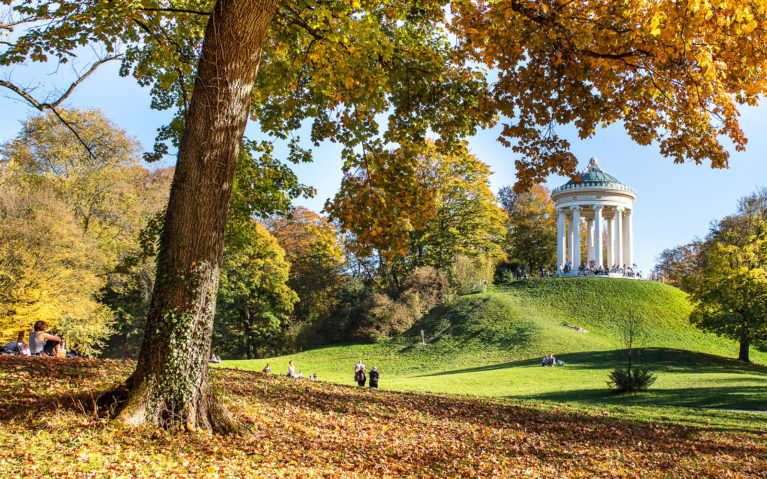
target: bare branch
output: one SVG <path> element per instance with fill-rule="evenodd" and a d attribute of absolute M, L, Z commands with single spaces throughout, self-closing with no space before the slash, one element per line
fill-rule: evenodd
<path fill-rule="evenodd" d="M 53 109 L 59 106 L 65 99 L 69 97 L 76 87 L 80 84 L 100 66 L 110 61 L 121 58 L 123 55 L 113 55 L 101 59 L 96 62 L 84 73 L 77 78 L 58 99 L 52 102 L 39 102 L 27 91 L 8 81 L 4 80 L 0 80 L 0 85 L 13 91 L 24 99 L 32 106 L 40 111 L 48 109 Z"/>
<path fill-rule="evenodd" d="M 75 89 L 79 85 L 100 66 L 110 61 L 121 58 L 123 55 L 113 55 L 101 59 L 93 63 L 89 69 L 78 77 L 55 101 L 49 102 L 41 102 L 35 99 L 29 91 L 16 85 L 9 81 L 4 80 L 0 80 L 0 86 L 4 87 L 14 92 L 26 101 L 29 105 L 42 112 L 46 110 L 51 110 L 56 117 L 74 134 L 77 139 L 88 152 L 92 158 L 96 158 L 90 147 L 82 138 L 71 124 L 65 120 L 57 109 L 63 101 L 67 99 Z"/>

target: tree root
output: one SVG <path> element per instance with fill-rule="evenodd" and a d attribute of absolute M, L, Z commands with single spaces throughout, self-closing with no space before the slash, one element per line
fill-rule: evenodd
<path fill-rule="evenodd" d="M 245 432 L 243 425 L 235 419 L 217 396 L 211 391 L 209 385 L 202 393 L 196 405 L 187 406 L 191 412 L 187 412 L 183 409 L 174 408 L 172 404 L 151 404 L 149 390 L 145 384 L 134 385 L 131 377 L 126 382 L 100 396 L 96 402 L 99 416 L 111 418 L 117 422 L 129 427 L 139 427 L 145 425 L 151 425 L 164 429 L 208 430 L 218 434 L 241 434 Z"/>

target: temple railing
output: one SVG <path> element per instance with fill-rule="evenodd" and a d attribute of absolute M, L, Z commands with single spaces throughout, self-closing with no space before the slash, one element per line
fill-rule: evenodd
<path fill-rule="evenodd" d="M 589 184 L 585 182 L 580 184 L 567 184 L 557 187 L 552 190 L 552 194 L 568 191 L 579 190 L 591 190 L 591 189 L 624 191 L 636 194 L 634 189 L 619 183 L 611 183 Z"/>

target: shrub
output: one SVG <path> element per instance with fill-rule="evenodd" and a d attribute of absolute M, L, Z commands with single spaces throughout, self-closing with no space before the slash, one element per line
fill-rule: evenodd
<path fill-rule="evenodd" d="M 404 290 L 400 297 L 401 302 L 412 304 L 417 311 L 419 316 L 441 304 L 448 293 L 449 285 L 446 275 L 432 267 L 427 266 L 423 266 L 415 269 L 405 280 L 403 284 Z"/>
<path fill-rule="evenodd" d="M 646 369 L 635 368 L 631 369 L 615 369 L 610 372 L 610 381 L 607 382 L 608 386 L 614 389 L 619 393 L 646 391 L 655 381 L 657 377 Z"/>
<path fill-rule="evenodd" d="M 369 307 L 363 323 L 355 335 L 360 339 L 371 341 L 377 341 L 405 331 L 411 327 L 419 315 L 413 300 L 407 301 L 395 301 L 385 294 L 375 293 L 366 301 Z"/>
<path fill-rule="evenodd" d="M 464 255 L 458 255 L 453 258 L 450 268 L 450 284 L 451 292 L 457 295 L 463 295 L 482 290 L 482 283 L 488 283 L 493 280 L 494 266 L 492 261 L 488 258 L 480 256 L 472 259 Z"/>

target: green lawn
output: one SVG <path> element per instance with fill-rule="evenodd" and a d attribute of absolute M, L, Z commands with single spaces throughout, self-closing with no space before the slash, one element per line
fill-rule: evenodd
<path fill-rule="evenodd" d="M 316 372 L 321 380 L 353 385 L 353 365 L 361 358 L 368 368 L 379 366 L 382 388 L 405 391 L 420 391 L 519 400 L 545 405 L 574 407 L 655 419 L 713 424 L 733 416 L 736 423 L 746 417 L 766 425 L 767 415 L 721 412 L 717 409 L 767 410 L 767 354 L 753 350 L 752 357 L 759 365 L 747 365 L 733 359 L 737 354 L 737 343 L 701 332 L 686 321 L 690 308 L 683 293 L 666 285 L 641 281 L 602 279 L 539 279 L 496 288 L 487 293 L 464 296 L 429 313 L 406 334 L 375 344 L 350 344 L 325 347 L 283 357 L 260 360 L 224 361 L 223 366 L 258 371 L 269 361 L 274 372 L 286 371 L 289 359 L 306 375 Z M 615 319 L 631 310 L 643 315 L 651 325 L 651 333 L 634 362 L 655 372 L 658 378 L 650 392 L 634 395 L 614 395 L 606 387 L 609 370 L 626 362 L 616 330 Z M 540 357 L 549 353 L 566 362 L 566 367 L 541 368 Z M 562 323 L 584 327 L 589 333 L 577 332 Z M 425 330 L 427 346 L 420 345 L 420 329 Z"/>

